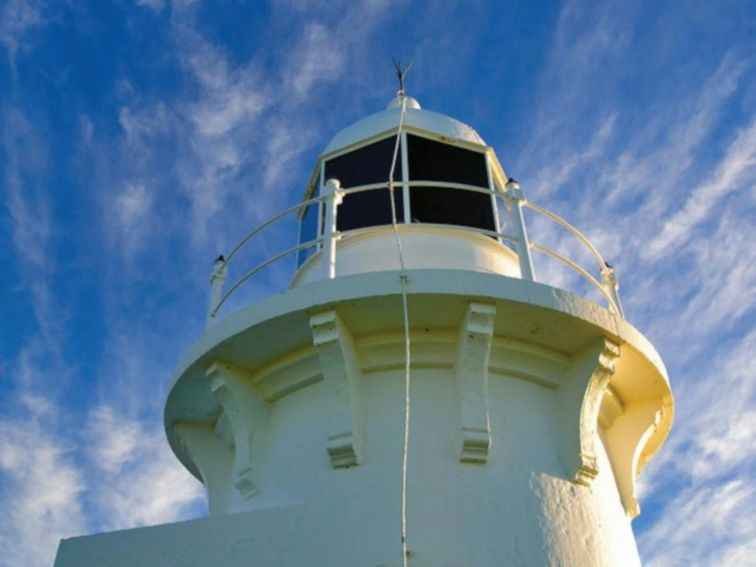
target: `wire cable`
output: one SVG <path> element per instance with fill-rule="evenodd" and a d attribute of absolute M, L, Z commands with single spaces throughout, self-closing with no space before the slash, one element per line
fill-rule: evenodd
<path fill-rule="evenodd" d="M 409 448 L 410 402 L 410 371 L 411 355 L 410 332 L 407 295 L 407 286 L 408 280 L 402 245 L 398 227 L 394 194 L 394 176 L 400 144 L 406 109 L 406 97 L 400 90 L 401 101 L 400 116 L 388 182 L 389 195 L 391 204 L 392 224 L 400 267 L 400 278 L 402 301 L 404 332 L 405 362 L 404 385 L 405 398 L 402 467 L 401 516 L 401 539 L 403 567 L 408 567 L 409 553 L 407 534 L 407 479 Z"/>

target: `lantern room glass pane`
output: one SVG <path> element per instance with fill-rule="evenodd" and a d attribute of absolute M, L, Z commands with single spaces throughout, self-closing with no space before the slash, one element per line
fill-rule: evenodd
<path fill-rule="evenodd" d="M 370 184 L 388 182 L 396 138 L 392 136 L 348 153 L 326 161 L 325 166 L 325 180 L 334 178 L 339 180 L 342 188 L 347 188 Z M 401 148 L 395 166 L 394 180 L 402 180 Z"/>
<path fill-rule="evenodd" d="M 485 154 L 415 135 L 407 135 L 408 151 L 409 177 L 411 181 L 432 181 L 462 184 L 490 188 Z M 412 222 L 459 225 L 495 231 L 495 219 L 491 195 L 451 188 L 417 186 L 410 189 L 410 206 Z"/>
<path fill-rule="evenodd" d="M 325 165 L 325 179 L 338 179 L 343 189 L 371 184 L 388 182 L 396 139 L 392 136 L 327 161 Z M 345 231 L 372 226 L 392 224 L 391 203 L 387 189 L 376 189 L 345 196 L 337 211 L 337 230 Z M 393 192 L 398 222 L 402 222 L 404 217 L 402 187 L 398 184 Z M 400 148 L 394 172 L 394 180 L 401 181 L 402 177 L 401 152 Z"/>
<path fill-rule="evenodd" d="M 392 215 L 390 198 L 388 189 L 377 189 L 345 197 L 337 212 L 337 231 L 345 231 L 374 226 L 388 225 L 392 224 Z M 404 214 L 402 191 L 402 186 L 397 186 L 394 190 L 394 199 L 397 222 L 403 222 Z"/>
<path fill-rule="evenodd" d="M 490 195 L 469 191 L 455 189 L 432 187 L 412 187 L 410 191 L 410 208 L 413 222 L 446 224 L 466 226 L 488 230 L 495 231 L 495 223 L 492 202 Z"/>
<path fill-rule="evenodd" d="M 409 173 L 410 180 L 426 181 L 452 182 L 488 188 L 489 185 L 485 154 L 410 134 L 407 136 Z"/>

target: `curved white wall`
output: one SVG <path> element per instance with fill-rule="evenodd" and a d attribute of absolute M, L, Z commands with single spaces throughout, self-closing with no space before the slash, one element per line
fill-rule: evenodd
<path fill-rule="evenodd" d="M 623 502 L 621 475 L 636 471 L 632 454 L 659 447 L 672 415 L 663 411 L 670 392 L 653 347 L 596 305 L 562 291 L 521 280 L 456 270 L 417 270 L 409 277 L 412 355 L 412 404 L 409 455 L 408 514 L 410 567 L 498 567 L 502 565 L 631 566 L 640 564 L 630 524 L 633 502 Z M 230 567 L 248 565 L 400 567 L 400 510 L 404 396 L 404 352 L 398 272 L 383 272 L 342 278 L 300 287 L 241 312 L 208 331 L 182 362 L 166 407 L 166 427 L 174 452 L 207 486 L 212 517 L 190 522 L 72 540 L 62 543 L 56 567 L 122 567 L 143 564 Z M 640 402 L 654 404 L 655 412 L 634 411 Z M 626 426 L 645 416 L 644 427 Z M 646 428 L 659 427 L 649 443 Z M 617 451 L 632 441 L 636 451 Z"/>
<path fill-rule="evenodd" d="M 435 226 L 400 224 L 398 228 L 406 269 L 428 269 L 437 268 L 472 271 L 520 277 L 519 261 L 516 254 L 509 248 L 494 239 L 473 231 Z M 390 227 L 375 227 L 344 233 L 337 244 L 336 275 L 340 276 L 379 271 L 398 270 L 400 266 L 394 230 Z M 290 287 L 324 279 L 322 260 L 320 251 L 305 262 L 292 279 Z"/>
<path fill-rule="evenodd" d="M 554 389 L 506 375 L 491 375 L 489 385 L 492 446 L 487 464 L 460 463 L 457 444 L 457 397 L 452 369 L 424 369 L 412 370 L 412 406 L 408 488 L 409 540 L 415 565 L 443 566 L 448 565 L 492 566 L 507 565 L 640 565 L 629 518 L 625 515 L 603 447 L 599 450 L 600 473 L 590 488 L 569 481 L 563 463 L 564 448 Z M 272 407 L 265 446 L 258 462 L 260 494 L 247 501 L 232 489 L 233 499 L 224 513 L 294 509 L 310 528 L 303 536 L 315 557 L 328 556 L 328 548 L 342 541 L 359 548 L 366 565 L 377 565 L 390 558 L 398 543 L 403 412 L 403 371 L 395 369 L 368 373 L 362 378 L 361 413 L 364 439 L 360 465 L 334 470 L 322 445 L 330 432 L 329 415 L 331 400 L 323 381 L 280 398 Z M 289 565 L 309 565 L 307 556 Z"/>

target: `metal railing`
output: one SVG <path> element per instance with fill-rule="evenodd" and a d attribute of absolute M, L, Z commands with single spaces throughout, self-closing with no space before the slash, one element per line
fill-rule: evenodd
<path fill-rule="evenodd" d="M 337 180 L 331 179 L 325 184 L 322 195 L 297 204 L 282 211 L 267 220 L 243 237 L 227 256 L 221 256 L 215 261 L 210 280 L 211 288 L 207 319 L 208 326 L 217 319 L 218 312 L 236 290 L 251 278 L 269 266 L 288 256 L 310 248 L 321 248 L 322 254 L 323 279 L 336 278 L 337 247 L 336 243 L 342 235 L 337 229 L 338 208 L 346 196 L 362 192 L 389 189 L 389 183 L 378 183 L 343 189 Z M 525 199 L 517 182 L 510 179 L 503 191 L 493 191 L 486 188 L 456 183 L 416 181 L 408 182 L 395 182 L 393 190 L 411 187 L 445 188 L 486 194 L 503 201 L 508 212 L 513 234 L 457 225 L 425 223 L 420 224 L 477 233 L 500 240 L 509 242 L 516 248 L 522 280 L 537 281 L 530 250 L 534 250 L 560 262 L 584 278 L 605 298 L 608 308 L 620 317 L 624 317 L 618 293 L 618 284 L 613 267 L 606 263 L 594 245 L 579 230 L 557 215 Z M 325 209 L 321 236 L 289 248 L 259 263 L 244 273 L 224 293 L 224 285 L 227 279 L 229 265 L 236 255 L 247 243 L 264 230 L 283 218 L 323 202 Z M 529 239 L 523 213 L 525 207 L 556 223 L 573 235 L 588 251 L 598 265 L 600 280 L 584 267 L 563 255 Z"/>

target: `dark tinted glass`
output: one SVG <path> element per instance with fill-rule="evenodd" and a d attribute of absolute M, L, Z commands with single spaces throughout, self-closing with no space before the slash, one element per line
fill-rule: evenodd
<path fill-rule="evenodd" d="M 462 225 L 494 231 L 495 226 L 492 203 L 489 195 L 468 191 L 434 187 L 412 187 L 410 191 L 410 208 L 412 216 L 412 222 L 419 222 Z"/>
<path fill-rule="evenodd" d="M 388 181 L 396 138 L 390 137 L 341 156 L 331 159 L 325 163 L 325 180 L 333 178 L 338 179 L 342 187 L 346 188 Z M 402 180 L 401 157 L 401 149 L 400 151 L 395 168 L 394 180 Z"/>
<path fill-rule="evenodd" d="M 337 230 L 344 231 L 366 227 L 392 224 L 391 204 L 388 189 L 378 189 L 370 191 L 359 193 L 345 197 L 337 212 Z M 396 210 L 397 222 L 403 222 L 404 216 L 402 189 L 399 185 L 394 190 L 394 199 Z"/>
<path fill-rule="evenodd" d="M 464 149 L 418 136 L 408 135 L 408 157 L 410 180 L 453 182 L 484 187 L 489 187 L 485 158 L 484 154 Z"/>
<path fill-rule="evenodd" d="M 325 180 L 334 178 L 339 180 L 343 189 L 362 185 L 386 182 L 389 176 L 396 138 L 391 137 L 325 162 Z M 337 212 L 337 230 L 344 231 L 366 227 L 391 224 L 392 218 L 388 189 L 377 189 L 351 195 L 345 197 Z M 404 215 L 403 208 L 402 187 L 395 187 L 394 197 L 398 222 L 403 222 Z M 402 180 L 401 153 L 398 154 L 393 180 Z"/>

